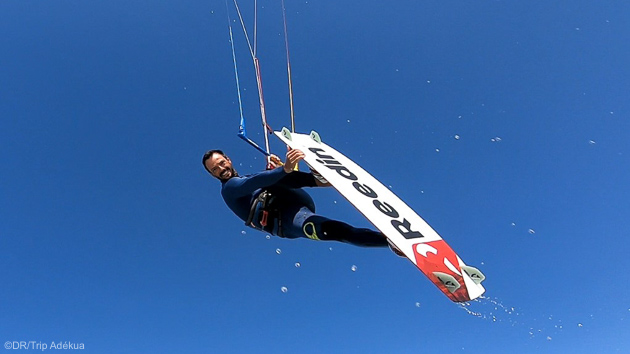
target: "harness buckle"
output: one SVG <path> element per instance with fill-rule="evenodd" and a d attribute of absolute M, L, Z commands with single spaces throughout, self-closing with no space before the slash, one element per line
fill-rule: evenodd
<path fill-rule="evenodd" d="M 260 225 L 264 227 L 266 227 L 268 222 L 268 218 L 269 212 L 267 210 L 263 210 L 262 213 L 262 217 L 260 221 Z"/>

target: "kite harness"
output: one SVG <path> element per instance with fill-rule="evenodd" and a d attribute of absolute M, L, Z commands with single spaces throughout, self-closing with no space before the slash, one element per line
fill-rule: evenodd
<path fill-rule="evenodd" d="M 263 190 L 254 200 L 251 205 L 249 215 L 244 225 L 257 229 L 269 232 L 276 235 L 281 236 L 282 224 L 281 222 L 280 211 L 275 202 L 275 196 L 266 190 Z"/>

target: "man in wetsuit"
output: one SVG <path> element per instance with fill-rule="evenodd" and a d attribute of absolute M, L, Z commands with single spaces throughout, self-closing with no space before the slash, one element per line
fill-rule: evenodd
<path fill-rule="evenodd" d="M 384 234 L 369 229 L 359 228 L 315 214 L 315 205 L 311 197 L 301 188 L 306 187 L 321 187 L 330 185 L 319 180 L 311 173 L 295 171 L 295 167 L 304 157 L 304 153 L 296 148 L 287 152 L 284 166 L 274 155 L 272 161 L 275 168 L 246 176 L 241 176 L 236 172 L 230 159 L 221 150 L 211 150 L 205 153 L 202 160 L 203 167 L 213 176 L 221 181 L 221 194 L 228 207 L 249 226 L 285 238 L 309 238 L 315 240 L 333 240 L 368 247 L 384 247 L 389 245 Z M 392 248 L 394 252 L 400 255 L 398 249 Z"/>

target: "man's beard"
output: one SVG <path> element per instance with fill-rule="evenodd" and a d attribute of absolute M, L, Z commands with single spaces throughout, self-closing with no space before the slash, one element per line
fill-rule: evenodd
<path fill-rule="evenodd" d="M 229 168 L 231 169 L 227 170 L 219 176 L 219 179 L 223 181 L 226 181 L 233 177 L 237 177 L 238 175 L 238 174 L 234 168 Z"/>

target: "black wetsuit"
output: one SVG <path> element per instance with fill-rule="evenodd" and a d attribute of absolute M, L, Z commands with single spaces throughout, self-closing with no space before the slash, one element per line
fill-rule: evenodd
<path fill-rule="evenodd" d="M 263 190 L 269 192 L 274 197 L 272 207 L 278 211 L 278 214 L 267 227 L 260 224 L 262 209 L 259 205 L 255 211 L 256 215 L 248 226 L 263 230 L 278 236 L 288 238 L 308 238 L 316 240 L 334 240 L 369 247 L 382 247 L 387 246 L 387 241 L 383 234 L 369 229 L 356 228 L 342 222 L 334 220 L 315 214 L 315 205 L 309 194 L 304 191 L 302 187 L 316 187 L 316 181 L 312 174 L 299 171 L 294 171 L 287 174 L 282 167 L 245 176 L 236 176 L 222 182 L 221 194 L 228 207 L 243 221 L 247 221 L 254 201 Z"/>

